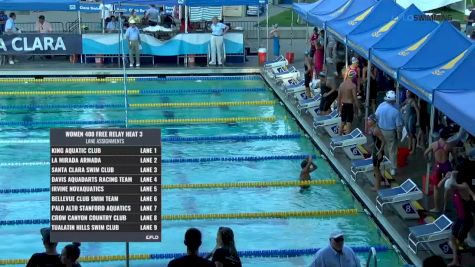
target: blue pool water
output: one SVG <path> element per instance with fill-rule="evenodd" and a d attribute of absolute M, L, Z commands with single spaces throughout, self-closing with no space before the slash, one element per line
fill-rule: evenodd
<path fill-rule="evenodd" d="M 262 117 L 276 117 L 275 121 L 149 125 L 130 124 L 129 127 L 161 127 L 163 137 L 180 136 L 227 136 L 301 134 L 300 138 L 271 140 L 164 142 L 162 154 L 164 159 L 181 158 L 320 154 L 282 105 L 278 104 L 267 106 L 244 106 L 193 108 L 129 108 L 128 120 L 198 118 Z M 346 233 L 345 241 L 348 246 L 391 246 L 372 220 L 361 211 L 357 216 L 341 216 L 318 218 L 163 221 L 162 243 L 131 243 L 130 254 L 178 253 L 186 251 L 183 242 L 183 235 L 188 227 L 197 227 L 203 232 L 203 243 L 201 251 L 209 251 L 214 248 L 217 229 L 221 226 L 229 226 L 235 231 L 237 250 L 265 250 L 318 248 L 328 245 L 328 233 L 338 227 Z M 196 214 L 325 210 L 362 208 L 349 191 L 339 182 L 335 185 L 313 186 L 303 193 L 296 187 L 271 188 L 183 189 L 163 190 L 162 214 Z M 125 110 L 119 107 L 100 109 L 38 107 L 38 105 L 59 104 L 79 105 L 92 104 L 124 105 L 124 95 L 53 95 L 49 96 L 0 96 L 0 107 L 3 111 L 0 116 L 2 122 L 47 122 L 104 121 L 113 120 L 125 122 Z M 263 181 L 288 181 L 297 179 L 300 171 L 300 160 L 269 160 L 263 161 L 184 163 L 163 163 L 162 184 L 215 183 Z M 155 81 L 133 82 L 128 84 L 130 90 L 165 89 L 174 93 L 146 95 L 129 95 L 129 103 L 212 102 L 277 100 L 261 79 L 247 80 L 180 81 Z M 49 160 L 49 125 L 3 126 L 0 131 L 0 162 L 9 163 L 44 162 Z M 28 258 L 33 252 L 43 251 L 39 229 L 45 225 L 0 225 L 0 236 L 10 242 L 0 242 L 0 260 Z M 24 194 L 0 194 L 0 220 L 49 219 L 49 192 Z M 33 166 L 0 166 L 0 189 L 35 188 L 49 188 L 49 170 L 47 165 Z M 6 91 L 57 90 L 121 90 L 121 83 L 70 83 L 2 84 Z M 312 261 L 312 255 L 286 258 L 242 258 L 244 266 L 306 266 Z M 125 243 L 84 243 L 81 247 L 83 256 L 110 255 L 125 255 Z M 312 179 L 340 179 L 323 157 L 317 156 L 316 163 L 320 168 L 312 174 Z M 390 267 L 403 265 L 402 259 L 391 250 L 378 254 L 379 265 Z M 195 93 L 191 89 L 264 88 L 262 92 L 247 92 Z M 168 260 L 133 260 L 130 266 L 166 266 Z M 104 263 L 83 263 L 83 266 L 125 266 L 124 262 L 116 261 Z M 126 123 L 118 123 L 114 125 L 84 125 L 84 127 L 123 127 Z M 364 263 L 368 253 L 358 254 Z"/>

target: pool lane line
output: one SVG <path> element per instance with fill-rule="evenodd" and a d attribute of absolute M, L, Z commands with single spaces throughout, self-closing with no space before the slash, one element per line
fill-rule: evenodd
<path fill-rule="evenodd" d="M 279 219 L 302 218 L 317 218 L 341 216 L 355 216 L 359 214 L 366 214 L 365 212 L 354 209 L 338 209 L 334 210 L 324 210 L 302 211 L 267 212 L 230 213 L 200 214 L 188 214 L 166 215 L 161 215 L 161 220 L 172 221 L 202 220 L 210 220 L 233 219 Z M 21 219 L 17 220 L 0 220 L 0 226 L 25 225 L 50 224 L 50 219 Z"/>
<path fill-rule="evenodd" d="M 162 142 L 194 142 L 225 141 L 238 141 L 261 140 L 279 140 L 294 139 L 298 139 L 302 137 L 302 135 L 297 133 L 289 133 L 291 134 L 271 135 L 239 135 L 235 136 L 231 135 L 215 136 L 174 136 L 162 137 Z M 43 143 L 48 144 L 50 140 L 48 139 L 0 139 L 0 144 L 32 144 Z"/>
<path fill-rule="evenodd" d="M 188 89 L 183 88 L 181 89 L 144 89 L 140 90 L 136 89 L 131 89 L 127 91 L 128 95 L 150 95 L 177 94 L 191 94 L 193 93 L 198 94 L 221 93 L 241 93 L 264 92 L 269 90 L 265 88 L 222 88 L 214 89 L 210 88 L 194 89 L 196 88 Z M 48 90 L 46 91 L 1 91 L 0 96 L 37 96 L 42 95 L 46 96 L 63 95 L 123 95 L 125 90 Z"/>
<path fill-rule="evenodd" d="M 322 180 L 300 181 L 274 181 L 252 182 L 243 182 L 221 183 L 214 183 L 192 184 L 188 183 L 184 184 L 177 184 L 161 185 L 162 190 L 181 189 L 201 189 L 224 188 L 249 188 L 272 187 L 278 188 L 287 187 L 293 187 L 317 185 L 319 186 L 326 185 L 333 185 L 337 184 L 337 179 L 320 179 Z M 14 194 L 33 193 L 50 192 L 50 188 L 21 188 L 19 189 L 0 189 L 0 194 Z"/>
<path fill-rule="evenodd" d="M 128 120 L 129 124 L 135 124 L 142 125 L 149 124 L 147 125 L 168 124 L 184 124 L 207 123 L 226 123 L 249 122 L 262 122 L 260 121 L 269 122 L 273 122 L 278 119 L 274 116 L 268 117 L 241 117 L 219 118 L 193 118 L 171 119 L 152 119 L 132 120 Z M 1 121 L 0 124 L 1 126 Z"/>
<path fill-rule="evenodd" d="M 263 250 L 242 250 L 238 251 L 238 256 L 245 258 L 249 257 L 256 258 L 283 258 L 307 256 L 313 255 L 318 252 L 321 248 L 301 248 L 297 249 L 285 249 Z M 129 260 L 156 260 L 176 258 L 187 255 L 182 252 L 177 253 L 170 253 L 148 254 L 135 254 L 129 255 Z M 81 256 L 79 259 L 80 262 L 99 262 L 122 261 L 126 260 L 126 255 L 101 255 L 99 256 Z M 378 252 L 383 253 L 391 250 L 388 246 L 382 245 L 374 245 L 372 246 L 351 246 L 351 249 L 356 253 L 367 253 L 373 247 Z M 28 259 L 0 259 L 0 265 L 18 265 L 22 264 L 25 265 L 28 261 Z M 200 256 L 204 257 L 210 254 L 210 252 L 201 252 Z"/>
<path fill-rule="evenodd" d="M 233 102 L 191 102 L 169 103 L 141 103 L 129 104 L 129 107 L 134 108 L 179 108 L 202 107 L 212 107 L 235 106 L 268 106 L 275 105 L 279 101 L 237 101 Z"/>
<path fill-rule="evenodd" d="M 45 77 L 41 79 L 33 78 L 0 78 L 0 83 L 68 83 L 94 83 L 117 82 L 122 82 L 124 79 L 120 77 L 79 77 L 75 78 L 69 77 Z M 212 81 L 235 80 L 262 80 L 260 75 L 235 75 L 231 76 L 178 76 L 156 77 L 131 77 L 127 78 L 127 82 L 152 81 L 199 81 L 197 80 L 206 81 Z"/>
<path fill-rule="evenodd" d="M 305 159 L 309 156 L 305 154 L 299 154 L 295 155 L 283 155 L 261 156 L 246 156 L 224 157 L 213 157 L 191 158 L 176 158 L 162 159 L 160 163 L 194 163 L 213 162 L 222 161 L 231 162 L 254 161 L 282 160 L 301 160 Z M 35 161 L 31 162 L 0 162 L 0 167 L 6 167 L 29 166 L 45 166 L 50 165 L 50 161 Z M 62 155 L 55 157 L 61 158 L 74 157 L 78 158 L 85 157 L 93 157 L 93 155 Z M 313 154 L 312 158 L 316 158 L 317 156 Z"/>

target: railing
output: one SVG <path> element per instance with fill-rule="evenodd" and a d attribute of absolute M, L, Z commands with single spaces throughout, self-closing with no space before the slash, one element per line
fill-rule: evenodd
<path fill-rule="evenodd" d="M 99 22 L 81 22 L 82 32 L 85 33 L 98 32 L 102 32 L 102 24 Z M 68 32 L 77 32 L 78 30 L 79 24 L 77 20 L 73 22 L 66 22 L 66 28 Z"/>
<path fill-rule="evenodd" d="M 22 30 L 22 32 L 36 32 L 35 25 L 36 27 L 36 23 L 34 22 L 29 22 L 27 23 L 15 23 L 17 27 L 18 28 Z M 53 32 L 64 32 L 64 26 L 62 22 L 50 22 L 51 26 L 52 26 Z"/>
<path fill-rule="evenodd" d="M 372 266 L 377 267 L 377 253 L 375 248 L 373 247 L 371 247 L 369 251 L 369 253 L 368 258 L 366 263 L 366 267 L 370 267 L 371 265 L 372 259 L 374 263 L 374 265 Z"/>

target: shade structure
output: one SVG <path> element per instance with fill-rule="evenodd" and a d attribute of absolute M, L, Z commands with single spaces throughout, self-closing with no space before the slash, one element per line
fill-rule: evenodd
<path fill-rule="evenodd" d="M 424 14 L 413 5 L 412 5 L 402 14 L 377 30 L 373 34 L 382 34 L 387 33 L 371 48 L 371 60 L 374 65 L 386 73 L 394 79 L 396 79 L 398 69 L 405 65 L 409 60 L 422 45 L 426 43 L 428 38 L 438 25 L 435 21 L 416 21 L 416 16 Z"/>
<path fill-rule="evenodd" d="M 363 23 L 362 23 L 348 34 L 347 39 L 347 45 L 354 50 L 360 55 L 367 59 L 369 58 L 370 48 L 380 40 L 388 31 L 380 32 L 379 29 L 396 19 L 405 10 L 392 0 L 381 0 L 375 7 L 373 11 L 368 16 Z"/>
<path fill-rule="evenodd" d="M 30 11 L 77 11 L 79 8 L 79 0 L 0 0 L 0 10 Z"/>
<path fill-rule="evenodd" d="M 310 11 L 307 15 L 305 19 L 311 24 L 315 26 L 322 27 L 323 27 L 323 22 L 321 21 L 319 16 L 326 15 L 330 14 L 337 11 L 344 6 L 349 4 L 351 0 L 320 0 L 321 3 L 315 8 Z"/>
<path fill-rule="evenodd" d="M 406 69 L 404 66 L 400 71 L 400 80 L 403 85 L 427 101 L 432 102 L 433 100 L 433 94 L 435 90 L 441 90 L 449 92 L 450 90 L 454 89 L 458 91 L 463 90 L 469 91 L 471 90 L 475 90 L 475 83 L 472 78 L 475 67 L 475 44 L 468 47 L 457 55 L 435 66 L 427 68 L 412 68 Z M 436 58 L 428 61 L 436 62 Z M 442 48 L 440 53 L 446 53 Z M 415 56 L 412 61 L 416 60 Z"/>
<path fill-rule="evenodd" d="M 475 96 L 475 90 L 466 91 L 456 90 L 444 90 L 440 91 L 434 91 L 434 104 L 436 108 L 445 114 L 463 128 L 473 135 L 475 135 L 475 106 L 474 102 Z"/>
<path fill-rule="evenodd" d="M 311 3 L 294 3 L 292 4 L 292 8 L 296 13 L 304 18 L 306 18 L 309 12 L 318 7 L 318 5 L 325 1 L 326 0 L 321 0 Z"/>
<path fill-rule="evenodd" d="M 334 20 L 343 19 L 347 18 L 360 13 L 375 5 L 378 2 L 375 0 L 349 0 L 342 6 L 335 11 L 327 14 L 318 15 L 314 16 L 309 19 L 311 22 L 315 22 L 315 20 L 322 22 L 319 24 L 314 24 L 321 27 L 325 25 Z M 312 16 L 312 13 L 309 14 Z"/>

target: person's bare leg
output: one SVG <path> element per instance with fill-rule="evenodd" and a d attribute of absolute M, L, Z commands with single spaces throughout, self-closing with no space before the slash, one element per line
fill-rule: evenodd
<path fill-rule="evenodd" d="M 449 245 L 451 248 L 453 252 L 453 259 L 451 263 L 447 266 L 459 266 L 460 259 L 459 256 L 458 245 L 458 240 L 453 236 L 451 236 L 449 241 Z"/>
<path fill-rule="evenodd" d="M 374 185 L 371 189 L 374 191 L 378 191 L 380 188 L 381 183 L 382 179 L 382 175 L 380 170 L 379 167 L 374 167 L 375 181 Z"/>
<path fill-rule="evenodd" d="M 440 212 L 439 199 L 439 195 L 438 188 L 435 184 L 433 187 L 433 188 L 434 208 L 429 211 L 433 212 Z"/>
<path fill-rule="evenodd" d="M 309 98 L 313 97 L 312 96 L 312 94 L 310 88 L 310 87 L 305 86 L 307 87 L 305 87 L 306 92 L 306 96 Z"/>

